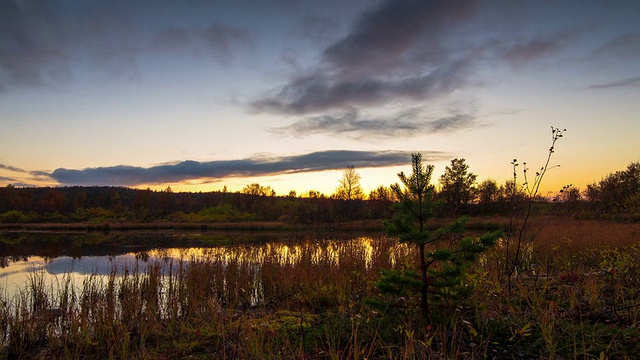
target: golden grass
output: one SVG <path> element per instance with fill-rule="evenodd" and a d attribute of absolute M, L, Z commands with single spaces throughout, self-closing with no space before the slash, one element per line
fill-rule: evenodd
<path fill-rule="evenodd" d="M 76 286 L 65 280 L 53 287 L 43 283 L 37 272 L 21 292 L 11 299 L 0 299 L 0 358 L 218 358 L 353 359 L 376 358 L 467 359 L 556 358 L 636 358 L 640 350 L 640 237 L 640 224 L 619 224 L 586 220 L 569 220 L 539 217 L 532 222 L 532 230 L 541 230 L 533 243 L 529 269 L 516 278 L 512 292 L 508 291 L 498 265 L 501 255 L 499 247 L 487 254 L 469 271 L 465 284 L 475 289 L 470 298 L 436 309 L 435 317 L 423 323 L 414 307 L 382 309 L 368 305 L 380 297 L 374 284 L 382 270 L 415 265 L 415 248 L 397 244 L 395 239 L 380 237 L 349 240 L 318 240 L 313 238 L 297 243 L 234 246 L 205 253 L 202 257 L 189 256 L 152 263 L 146 272 L 136 265 L 122 274 L 113 273 L 105 277 L 95 275 Z M 497 219 L 477 219 L 476 225 L 482 221 L 497 223 Z M 404 303 L 410 305 L 415 299 L 407 298 Z"/>
<path fill-rule="evenodd" d="M 540 234 L 536 240 L 536 250 L 543 251 L 553 250 L 554 247 L 561 246 L 568 254 L 587 249 L 597 249 L 618 247 L 619 248 L 634 245 L 640 243 L 640 223 L 621 223 L 593 220 L 580 220 L 556 218 L 542 218 L 535 219 L 532 225 L 533 229 L 541 228 Z"/>

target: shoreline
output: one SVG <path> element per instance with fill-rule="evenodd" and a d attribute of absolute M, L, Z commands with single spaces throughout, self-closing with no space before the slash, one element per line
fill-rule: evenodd
<path fill-rule="evenodd" d="M 351 221 L 331 223 L 297 224 L 273 221 L 202 223 L 163 222 L 145 223 L 30 223 L 0 223 L 0 231 L 17 232 L 60 231 L 79 232 L 110 232 L 114 231 L 123 232 L 143 230 L 179 230 L 220 231 L 236 230 L 241 231 L 305 231 L 312 230 L 335 231 L 384 231 L 382 220 L 360 220 L 358 221 Z"/>

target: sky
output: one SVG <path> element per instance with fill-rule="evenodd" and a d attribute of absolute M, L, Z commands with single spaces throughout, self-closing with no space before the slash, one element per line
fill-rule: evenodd
<path fill-rule="evenodd" d="M 581 188 L 640 160 L 640 1 L 466 1 L 246 0 L 242 1 L 148 0 L 0 0 L 0 186 L 53 186 L 98 185 L 190 191 L 236 191 L 251 183 L 272 187 L 279 195 L 317 191 L 333 194 L 346 167 L 355 166 L 365 191 L 397 182 L 398 171 L 410 172 L 410 153 L 422 152 L 424 162 L 435 166 L 434 184 L 453 158 L 463 158 L 480 181 L 490 178 L 502 183 L 512 177 L 511 160 L 516 159 L 534 170 L 544 165 L 551 142 L 551 126 L 567 130 L 557 143 L 550 166 L 541 188 L 550 193 L 568 184 Z"/>

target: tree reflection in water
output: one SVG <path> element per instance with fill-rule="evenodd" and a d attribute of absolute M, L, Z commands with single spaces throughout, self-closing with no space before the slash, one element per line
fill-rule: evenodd
<path fill-rule="evenodd" d="M 163 286 L 186 281 L 201 282 L 210 293 L 197 296 L 212 296 L 222 305 L 235 304 L 250 306 L 297 291 L 302 287 L 312 287 L 308 279 L 322 280 L 329 284 L 349 276 L 349 281 L 355 284 L 375 279 L 380 270 L 411 262 L 406 260 L 413 254 L 406 246 L 397 244 L 395 240 L 379 236 L 296 234 L 197 234 L 153 233 L 131 234 L 10 234 L 1 239 L 6 245 L 0 251 L 0 279 L 4 280 L 5 297 L 9 298 L 27 287 L 29 273 L 39 273 L 47 287 L 55 287 L 63 276 L 69 276 L 79 291 L 88 280 L 112 281 L 115 275 L 121 283 L 123 276 L 148 276 L 150 271 L 157 273 Z M 282 279 L 291 280 L 298 275 L 300 280 L 289 285 L 284 285 Z"/>

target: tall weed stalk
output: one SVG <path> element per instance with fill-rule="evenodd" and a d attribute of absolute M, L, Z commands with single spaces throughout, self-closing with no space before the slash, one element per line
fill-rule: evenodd
<path fill-rule="evenodd" d="M 561 130 L 551 126 L 551 145 L 548 151 L 545 163 L 535 174 L 534 178 L 530 180 L 529 169 L 525 161 L 522 168 L 523 180 L 522 184 L 518 184 L 518 160 L 514 159 L 511 163 L 513 170 L 513 180 L 508 189 L 510 202 L 512 209 L 507 233 L 502 243 L 504 250 L 504 261 L 503 272 L 506 277 L 509 293 L 511 293 L 513 284 L 513 277 L 519 274 L 525 269 L 527 256 L 532 250 L 533 242 L 542 228 L 532 229 L 530 223 L 537 197 L 540 196 L 540 188 L 543 178 L 549 170 L 560 165 L 550 166 L 550 162 L 555 150 L 556 142 L 563 136 L 566 129 Z"/>

